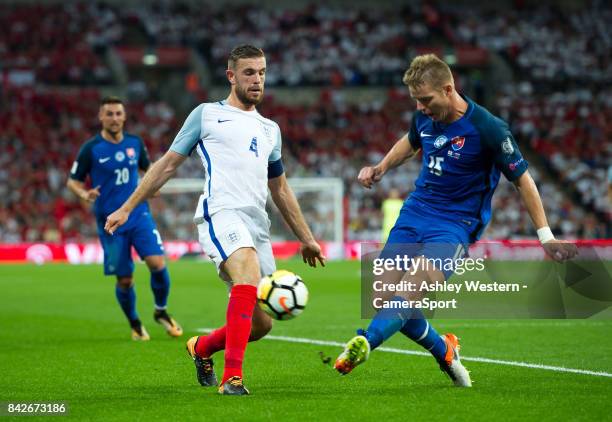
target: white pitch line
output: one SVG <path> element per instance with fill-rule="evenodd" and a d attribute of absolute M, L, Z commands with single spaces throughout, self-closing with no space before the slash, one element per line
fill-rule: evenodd
<path fill-rule="evenodd" d="M 563 367 L 516 361 L 510 361 L 486 358 L 482 357 L 475 357 L 461 356 L 462 361 L 469 361 L 527 368 L 546 370 L 557 372 L 573 373 L 578 374 L 602 377 L 612 377 L 612 373 L 601 371 L 596 371 Z M 305 344 L 327 346 L 344 347 L 345 344 L 340 342 L 314 339 L 295 337 L 268 335 L 263 340 L 271 340 Z M 386 347 L 380 347 L 375 350 L 383 352 L 420 356 L 431 356 L 429 352 L 416 351 Z M 200 328 L 195 331 L 206 333 L 214 330 L 207 328 Z"/>

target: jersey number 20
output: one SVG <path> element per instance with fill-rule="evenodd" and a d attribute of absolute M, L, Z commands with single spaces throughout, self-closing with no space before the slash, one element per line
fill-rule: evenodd
<path fill-rule="evenodd" d="M 116 169 L 114 170 L 116 177 L 116 185 L 120 185 L 125 184 L 129 182 L 129 172 L 128 168 L 123 167 L 125 168 L 120 169 Z"/>
<path fill-rule="evenodd" d="M 444 157 L 438 157 L 430 156 L 428 167 L 431 173 L 437 176 L 441 176 L 442 174 L 442 164 L 444 160 Z"/>

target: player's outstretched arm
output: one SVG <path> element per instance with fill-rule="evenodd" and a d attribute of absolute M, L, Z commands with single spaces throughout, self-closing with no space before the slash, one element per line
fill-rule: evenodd
<path fill-rule="evenodd" d="M 543 205 L 536 184 L 527 170 L 514 182 L 517 188 L 534 225 L 536 227 L 539 239 L 546 252 L 555 260 L 559 262 L 573 258 L 577 253 L 577 249 L 576 245 L 567 241 L 555 239 L 548 225 Z"/>
<path fill-rule="evenodd" d="M 272 199 L 283 217 L 302 244 L 301 251 L 303 257 L 303 261 L 313 267 L 316 267 L 318 260 L 322 266 L 325 266 L 326 257 L 322 255 L 321 248 L 315 239 L 303 216 L 298 202 L 294 194 L 287 181 L 284 173 L 279 176 L 268 180 L 268 186 L 271 192 Z"/>
<path fill-rule="evenodd" d="M 361 169 L 358 176 L 358 180 L 361 185 L 368 189 L 372 187 L 372 185 L 380 181 L 386 172 L 393 168 L 397 167 L 416 154 L 416 153 L 408 139 L 408 135 L 405 135 L 397 141 L 381 162 L 374 166 L 367 166 Z"/>
<path fill-rule="evenodd" d="M 120 208 L 108 216 L 104 227 L 105 231 L 111 234 L 118 228 L 126 222 L 131 211 L 141 202 L 149 197 L 161 188 L 174 174 L 179 167 L 187 157 L 172 151 L 167 151 L 163 157 L 152 165 L 145 174 L 141 182 L 136 189 Z"/>
<path fill-rule="evenodd" d="M 95 201 L 100 194 L 100 186 L 96 186 L 96 187 L 88 190 L 85 186 L 85 183 L 75 179 L 69 178 L 67 182 L 67 186 L 69 189 L 71 191 L 81 199 L 90 203 Z"/>

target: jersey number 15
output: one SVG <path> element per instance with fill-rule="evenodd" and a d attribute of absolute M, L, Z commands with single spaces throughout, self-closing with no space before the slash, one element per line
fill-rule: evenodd
<path fill-rule="evenodd" d="M 441 176 L 442 174 L 442 164 L 444 161 L 444 157 L 438 157 L 430 156 L 429 158 L 429 162 L 428 166 L 430 173 L 431 173 L 437 176 Z"/>

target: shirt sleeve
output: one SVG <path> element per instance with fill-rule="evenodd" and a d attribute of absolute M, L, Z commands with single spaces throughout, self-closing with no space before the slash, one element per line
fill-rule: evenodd
<path fill-rule="evenodd" d="M 412 120 L 411 127 L 408 134 L 408 139 L 414 151 L 416 151 L 421 148 L 421 140 L 420 135 L 418 131 L 416 123 L 417 119 L 418 111 L 413 114 Z"/>
<path fill-rule="evenodd" d="M 528 163 L 523 157 L 513 136 L 506 123 L 497 118 L 494 126 L 488 130 L 484 140 L 487 146 L 491 151 L 495 165 L 505 176 L 510 181 L 515 181 L 528 169 Z"/>
<path fill-rule="evenodd" d="M 282 143 L 282 139 L 281 135 L 280 128 L 277 127 L 277 131 L 276 142 L 274 147 L 268 159 L 269 163 L 277 161 L 281 159 Z"/>
<path fill-rule="evenodd" d="M 78 155 L 71 168 L 70 174 L 70 178 L 79 181 L 84 182 L 91 170 L 92 164 L 92 150 L 93 144 L 90 142 L 84 144 L 79 151 Z"/>
<path fill-rule="evenodd" d="M 148 151 L 144 142 L 141 138 L 140 141 L 140 149 L 138 165 L 140 170 L 147 171 L 150 166 L 150 160 L 149 156 Z"/>
<path fill-rule="evenodd" d="M 268 179 L 276 178 L 280 176 L 284 173 L 284 169 L 282 163 L 281 155 L 282 145 L 282 139 L 280 129 L 277 125 L 277 138 L 276 143 L 268 159 Z"/>
<path fill-rule="evenodd" d="M 202 126 L 202 116 L 204 104 L 201 104 L 191 112 L 176 136 L 170 148 L 170 150 L 185 156 L 189 156 L 195 148 L 201 136 Z"/>

